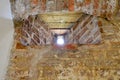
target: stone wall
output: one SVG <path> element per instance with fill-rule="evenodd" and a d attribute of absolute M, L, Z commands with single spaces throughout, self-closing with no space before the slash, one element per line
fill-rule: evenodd
<path fill-rule="evenodd" d="M 33 15 L 46 12 L 57 12 L 55 11 L 64 12 L 75 11 L 79 11 L 83 12 L 87 14 L 94 15 L 98 16 L 111 18 L 111 16 L 115 14 L 118 10 L 117 7 L 118 9 L 118 1 L 120 0 L 26 0 L 28 1 L 22 0 L 10 0 L 11 2 L 11 3 L 13 14 L 15 18 L 18 17 L 25 18 L 29 16 L 27 15 Z"/>

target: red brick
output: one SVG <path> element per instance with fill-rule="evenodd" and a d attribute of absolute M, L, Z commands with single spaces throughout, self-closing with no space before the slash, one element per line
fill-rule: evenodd
<path fill-rule="evenodd" d="M 38 0 L 32 0 L 32 3 L 36 5 L 38 4 Z"/>
<path fill-rule="evenodd" d="M 41 2 L 41 10 L 44 11 L 46 10 L 46 0 L 41 0 L 42 4 Z"/>
<path fill-rule="evenodd" d="M 68 6 L 69 10 L 70 11 L 74 11 L 74 0 L 69 0 L 69 8 Z"/>

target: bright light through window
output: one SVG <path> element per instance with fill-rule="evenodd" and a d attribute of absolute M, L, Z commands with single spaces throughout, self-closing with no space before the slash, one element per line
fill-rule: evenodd
<path fill-rule="evenodd" d="M 57 44 L 60 45 L 64 45 L 64 37 L 62 36 L 58 36 L 57 39 Z"/>

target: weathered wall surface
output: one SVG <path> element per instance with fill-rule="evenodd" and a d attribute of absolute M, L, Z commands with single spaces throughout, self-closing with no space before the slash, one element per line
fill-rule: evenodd
<path fill-rule="evenodd" d="M 10 64 L 8 68 L 8 73 L 6 79 L 7 80 L 22 80 L 20 79 L 29 80 L 34 80 L 32 79 L 39 80 L 59 80 L 63 79 L 68 80 L 81 80 L 79 79 L 88 80 L 119 80 L 120 78 L 120 31 L 120 27 L 112 24 L 111 23 L 110 21 L 104 19 L 100 19 L 101 22 L 99 22 L 103 39 L 103 43 L 102 43 L 98 45 L 83 45 L 75 47 L 75 49 L 76 50 L 69 50 L 71 51 L 60 49 L 60 50 L 55 48 L 55 49 L 47 47 L 43 47 L 37 48 L 37 49 L 19 45 L 20 44 L 15 44 L 13 49 L 12 50 L 11 58 L 10 60 Z M 46 7 L 43 4 L 45 3 L 41 3 L 43 6 L 39 8 L 39 4 L 38 6 L 34 6 L 37 5 L 39 3 L 38 0 L 32 0 L 32 3 L 33 7 L 29 7 L 27 4 L 28 7 L 24 8 L 20 8 L 23 10 L 21 10 L 22 14 L 17 14 L 20 12 L 15 12 L 15 18 L 26 18 L 30 13 L 30 15 L 33 14 L 33 15 L 38 14 L 39 10 L 44 11 Z M 84 0 L 85 4 L 89 5 L 93 0 Z M 68 46 L 68 48 L 74 48 L 74 47 Z M 77 0 L 77 1 L 82 2 L 83 0 Z M 50 3 L 53 4 L 52 0 L 48 0 L 52 2 Z M 103 10 L 103 12 L 106 10 L 106 6 L 105 5 L 105 10 Z M 73 8 L 70 8 L 70 10 L 73 10 Z M 103 0 L 99 0 L 100 1 L 101 1 L 105 2 Z M 108 0 L 111 1 L 115 1 L 113 0 Z M 99 1 L 97 0 L 95 0 L 93 1 Z M 22 6 L 24 5 L 26 4 L 22 4 Z M 20 5 L 21 7 L 21 4 L 17 4 Z M 70 4 L 74 5 L 71 3 L 70 3 Z M 30 11 L 33 10 L 33 12 Z M 4 59 L 2 58 L 0 58 L 0 59 Z M 78 4 L 81 5 L 83 4 Z M 41 0 L 43 1 L 45 0 Z M 38 13 L 37 11 L 38 9 Z M 27 12 L 27 16 L 26 14 Z"/>
<path fill-rule="evenodd" d="M 15 17 L 19 17 L 24 18 L 28 17 L 28 15 L 33 15 L 45 12 L 54 12 L 58 11 L 63 12 L 75 11 L 79 11 L 84 12 L 84 13 L 98 16 L 111 18 L 111 16 L 115 14 L 118 10 L 118 1 L 120 0 L 30 0 L 24 1 L 26 0 L 10 0 L 11 2 L 13 14 Z"/>
<path fill-rule="evenodd" d="M 31 14 L 32 15 L 36 15 L 41 13 L 52 12 L 65 12 L 78 11 L 82 12 L 86 14 L 97 16 L 99 16 L 105 18 L 109 20 L 112 20 L 110 21 L 115 23 L 112 23 L 119 26 L 118 22 L 120 17 L 118 17 L 112 16 L 117 12 L 119 12 L 118 7 L 119 9 L 119 5 L 118 1 L 120 0 L 26 0 L 28 1 L 22 0 L 10 0 L 11 2 L 11 8 L 13 13 L 14 19 L 15 27 L 22 24 L 23 28 L 22 26 L 23 33 L 21 34 L 28 39 L 26 39 L 24 38 L 23 44 L 25 42 L 33 42 L 39 44 L 37 43 L 41 43 L 42 36 L 41 39 L 39 38 L 38 34 L 40 34 L 39 32 L 36 32 L 33 40 L 26 37 L 26 35 L 27 33 L 27 36 L 32 36 L 31 32 L 33 31 L 33 34 L 35 30 L 32 28 L 35 28 L 36 24 L 34 21 L 35 24 L 31 24 L 33 23 L 29 20 L 28 19 Z M 90 29 L 84 28 L 81 32 L 82 36 L 83 35 L 83 31 L 85 33 L 85 35 L 87 31 L 88 33 L 87 34 L 90 35 L 88 34 L 92 32 L 92 29 L 91 31 L 88 32 L 88 30 Z M 81 36 L 79 37 L 80 34 L 78 34 L 79 40 L 80 38 L 80 44 L 84 40 L 82 39 L 81 39 Z M 90 37 L 90 36 L 87 39 L 88 41 L 95 40 Z M 39 31 L 40 25 L 42 24 L 39 24 L 39 28 L 38 28 L 37 27 L 37 31 Z M 97 29 L 98 33 L 99 34 L 100 34 L 99 29 Z M 98 34 L 93 32 L 94 34 L 94 35 Z M 51 23 L 54 24 L 55 24 L 55 22 Z M 44 36 L 44 33 L 41 35 Z M 98 42 L 100 42 L 100 37 L 99 40 Z M 93 29 L 93 31 L 95 31 L 94 28 Z M 85 38 L 86 36 L 82 37 L 84 38 Z M 119 13 L 116 14 L 119 15 Z M 90 27 L 90 26 L 91 25 L 87 26 Z M 98 36 L 98 35 L 96 36 L 97 38 Z M 43 42 L 45 41 L 43 40 L 42 40 Z M 27 23 L 24 22 L 26 21 Z M 87 24 L 86 22 L 85 25 Z M 85 32 L 84 31 L 84 29 L 85 29 Z M 21 20 L 21 24 L 20 22 Z M 88 22 L 90 22 L 89 20 Z M 65 22 L 64 24 L 66 24 Z M 92 26 L 94 26 L 93 24 Z M 78 29 L 77 31 L 79 31 Z M 78 40 L 77 42 L 79 42 Z M 113 20 L 114 19 L 116 20 Z M 28 20 L 28 23 L 27 21 Z M 97 22 L 96 23 L 97 25 Z"/>
<path fill-rule="evenodd" d="M 120 28 L 108 22 L 107 20 L 103 19 L 99 19 L 102 23 L 101 27 L 103 39 L 103 43 L 102 43 L 98 45 L 90 45 L 72 46 L 68 46 L 67 49 L 61 49 L 53 48 L 50 46 L 43 47 L 37 48 L 21 47 L 15 44 L 15 46 L 12 50 L 10 62 L 11 61 L 9 68 L 8 73 L 6 80 L 22 80 L 20 79 L 27 80 L 119 80 L 120 78 L 120 35 Z"/>

